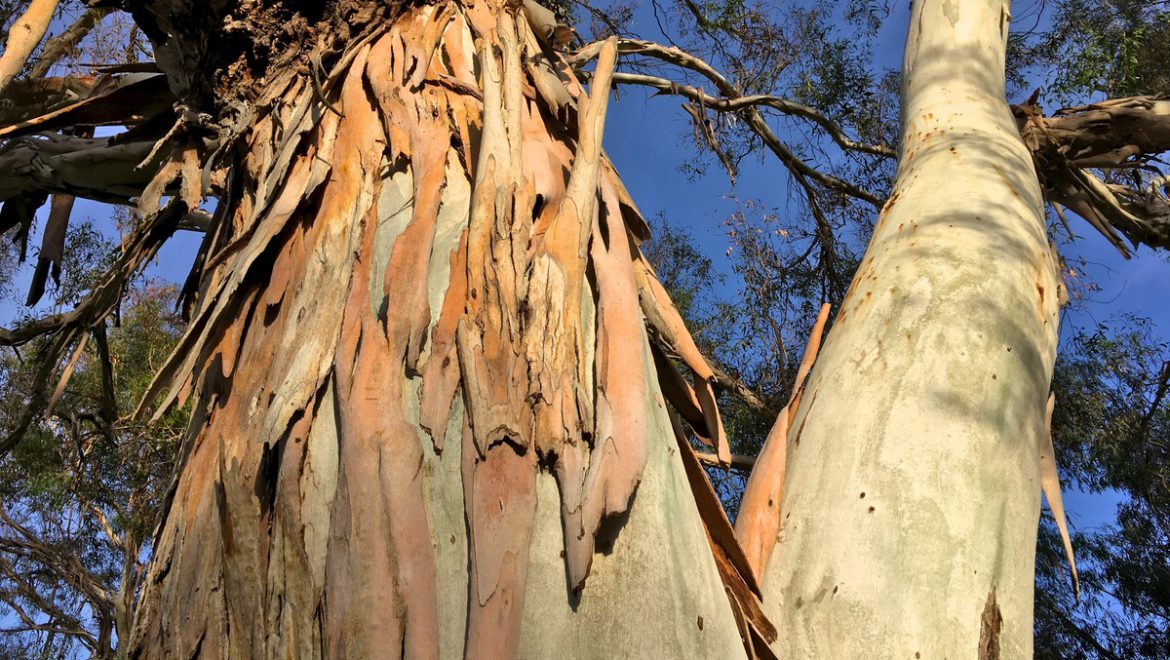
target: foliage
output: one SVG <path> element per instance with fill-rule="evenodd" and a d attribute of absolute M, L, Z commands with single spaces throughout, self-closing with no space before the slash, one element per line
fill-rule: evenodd
<path fill-rule="evenodd" d="M 127 417 L 182 328 L 174 313 L 175 292 L 172 287 L 146 284 L 129 291 L 118 323 L 87 337 L 71 378 L 48 418 L 39 418 L 12 453 L 0 461 L 0 615 L 3 621 L 7 657 L 62 657 L 82 650 L 96 657 L 112 657 L 129 623 L 135 593 L 149 549 L 149 536 L 171 472 L 178 440 L 186 425 L 186 413 L 174 412 L 154 426 L 132 421 Z M 57 302 L 69 305 L 84 294 L 114 248 L 88 224 L 71 235 Z M 35 343 L 21 352 L 7 351 L 0 357 L 0 429 L 6 433 L 21 413 L 35 374 L 35 354 L 39 347 Z"/>
<path fill-rule="evenodd" d="M 1057 547 L 1049 529 L 1041 535 L 1037 566 L 1037 657 L 1163 658 L 1170 654 L 1170 480 L 1170 401 L 1170 344 L 1157 338 L 1148 320 L 1127 317 L 1074 337 L 1059 362 L 1053 385 L 1058 401 L 1053 420 L 1053 435 L 1063 479 L 1075 487 L 1116 501 L 1116 520 L 1098 528 L 1081 530 L 1074 541 L 1080 561 L 1083 604 L 1074 604 L 1067 586 L 1066 569 L 1054 560 Z"/>
<path fill-rule="evenodd" d="M 1045 95 L 1065 105 L 1075 104 L 1084 98 L 1109 98 L 1134 95 L 1170 93 L 1170 76 L 1165 67 L 1165 54 L 1170 48 L 1170 13 L 1162 3 L 1143 0 L 1059 0 L 1051 13 L 1051 26 L 1037 35 L 1021 35 L 1013 44 L 1012 57 L 1020 68 L 1016 80 L 1022 86 L 1026 73 L 1030 72 L 1043 81 Z"/>

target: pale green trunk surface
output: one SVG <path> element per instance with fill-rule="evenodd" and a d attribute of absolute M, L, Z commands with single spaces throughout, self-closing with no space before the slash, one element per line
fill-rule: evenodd
<path fill-rule="evenodd" d="M 774 647 L 781 658 L 1030 658 L 1034 551 L 1040 498 L 1037 457 L 1057 337 L 1057 277 L 1051 260 L 1035 173 L 1004 99 L 1004 52 L 1009 20 L 1007 4 L 999 1 L 919 1 L 913 5 L 904 65 L 901 157 L 895 191 L 880 216 L 870 245 L 815 368 L 789 435 L 789 460 L 780 534 L 765 576 L 765 606 L 781 632 Z"/>

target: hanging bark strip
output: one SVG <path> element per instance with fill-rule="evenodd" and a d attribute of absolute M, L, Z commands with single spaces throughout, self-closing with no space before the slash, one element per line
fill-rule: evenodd
<path fill-rule="evenodd" d="M 483 456 L 494 443 L 511 443 L 517 451 L 526 451 L 529 445 L 529 414 L 524 398 L 527 387 L 520 324 L 520 280 L 523 270 L 513 257 L 526 248 L 529 228 L 524 215 L 516 216 L 515 211 L 532 209 L 523 187 L 518 124 L 507 120 L 519 112 L 522 92 L 517 72 L 506 73 L 520 63 L 509 13 L 501 11 L 499 35 L 505 59 L 502 68 L 486 35 L 480 35 L 481 84 L 483 92 L 483 126 L 470 211 L 468 242 L 468 297 L 465 313 L 456 336 L 460 363 L 464 378 L 464 396 L 477 451 Z"/>
<path fill-rule="evenodd" d="M 601 52 L 592 96 L 584 99 L 578 111 L 579 142 L 564 195 L 544 206 L 533 231 L 528 290 L 527 341 L 531 399 L 533 403 L 538 451 L 545 455 L 561 456 L 565 443 L 576 446 L 593 433 L 593 409 L 585 331 L 580 311 L 587 286 L 586 269 L 593 218 L 597 212 L 597 204 L 602 132 L 609 91 L 609 81 L 616 58 L 616 48 L 612 44 Z"/>
<path fill-rule="evenodd" d="M 754 571 L 740 545 L 718 497 L 678 421 L 672 416 L 671 421 L 685 472 L 706 530 L 710 546 L 740 631 L 745 648 L 750 658 L 775 659 L 769 645 L 776 640 L 777 631 L 762 610 L 760 586 Z"/>
<path fill-rule="evenodd" d="M 780 412 L 757 457 L 743 494 L 735 526 L 736 536 L 755 575 L 762 580 L 767 562 L 776 543 L 781 521 L 781 504 L 784 485 L 791 420 L 800 403 L 805 381 L 818 353 L 824 329 L 829 318 L 830 306 L 827 302 L 821 308 L 807 343 L 788 402 Z"/>
<path fill-rule="evenodd" d="M 66 234 L 75 199 L 71 194 L 54 194 L 50 206 L 50 211 L 43 235 L 41 247 L 25 304 L 30 307 L 36 305 L 44 294 L 48 278 L 51 277 L 56 284 L 60 284 L 61 263 L 64 253 Z"/>
<path fill-rule="evenodd" d="M 697 428 L 692 423 L 692 428 L 715 449 L 720 464 L 725 467 L 731 464 L 730 447 L 717 406 L 713 385 L 716 379 L 714 372 L 698 348 L 669 296 L 643 255 L 639 255 L 636 267 L 639 303 L 655 342 L 668 354 L 675 355 L 692 371 L 694 388 L 684 387 L 686 382 L 668 373 L 667 377 L 676 384 L 668 389 L 677 393 L 671 403 L 687 416 L 687 410 L 692 404 L 697 404 L 703 420 L 702 426 Z"/>
<path fill-rule="evenodd" d="M 1042 491 L 1047 501 L 1060 535 L 1070 570 L 1070 577 L 1075 599 L 1079 601 L 1080 589 L 1079 580 L 1074 553 L 1067 525 L 1051 430 L 1051 422 L 1055 404 L 1055 394 L 1050 394 L 1046 405 L 1044 430 L 1039 451 L 1040 466 L 1039 470 Z"/>
<path fill-rule="evenodd" d="M 531 413 L 525 401 L 527 379 L 520 314 L 523 296 L 524 254 L 527 244 L 533 193 L 521 170 L 521 119 L 523 96 L 520 62 L 521 54 L 514 13 L 504 10 L 498 15 L 497 32 L 502 61 L 496 59 L 495 45 L 480 34 L 481 85 L 484 103 L 481 148 L 469 218 L 466 313 L 459 326 L 457 340 L 467 414 L 462 460 L 462 478 L 468 534 L 470 584 L 466 658 L 514 658 L 518 642 L 535 499 L 535 451 L 531 444 Z"/>

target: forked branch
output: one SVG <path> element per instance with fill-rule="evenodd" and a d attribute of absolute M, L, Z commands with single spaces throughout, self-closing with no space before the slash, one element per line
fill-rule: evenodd
<path fill-rule="evenodd" d="M 680 96 L 717 111 L 738 113 L 767 147 L 798 180 L 805 187 L 804 178 L 810 179 L 828 188 L 880 208 L 884 200 L 872 193 L 831 174 L 827 174 L 809 165 L 793 153 L 777 136 L 759 111 L 761 107 L 771 108 L 787 115 L 812 121 L 822 128 L 844 150 L 894 158 L 897 151 L 886 145 L 874 145 L 852 140 L 829 118 L 812 108 L 781 97 L 766 95 L 743 95 L 739 89 L 707 62 L 678 48 L 641 40 L 623 39 L 618 42 L 619 53 L 647 56 L 701 75 L 713 84 L 719 95 L 712 95 L 697 87 L 650 75 L 626 73 L 614 73 L 614 84 L 633 84 L 655 88 L 663 93 Z M 575 67 L 593 58 L 600 47 L 599 42 L 585 46 L 568 59 Z"/>

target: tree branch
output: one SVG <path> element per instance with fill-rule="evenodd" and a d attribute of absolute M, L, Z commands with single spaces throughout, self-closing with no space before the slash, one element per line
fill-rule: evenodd
<path fill-rule="evenodd" d="M 864 143 L 851 139 L 834 122 L 810 107 L 784 98 L 770 95 L 726 96 L 718 97 L 710 95 L 695 87 L 663 78 L 649 75 L 620 73 L 614 76 L 614 83 L 637 84 L 655 88 L 664 93 L 681 96 L 698 101 L 708 108 L 723 112 L 735 112 L 756 107 L 767 107 L 789 115 L 813 121 L 825 131 L 842 150 L 866 153 L 892 159 L 897 159 L 897 151 L 888 145 Z"/>
<path fill-rule="evenodd" d="M 1131 252 L 1122 240 L 1122 235 L 1135 246 L 1143 244 L 1156 248 L 1170 249 L 1170 201 L 1160 189 L 1165 186 L 1165 176 L 1160 176 L 1138 187 L 1106 183 L 1090 169 L 1123 170 L 1134 172 L 1135 180 L 1141 181 L 1140 170 L 1157 170 L 1150 165 L 1153 156 L 1170 150 L 1170 99 L 1147 96 L 1122 98 L 1057 111 L 1051 116 L 1045 117 L 1034 96 L 1027 102 L 1013 107 L 1024 143 L 1030 149 L 1047 200 L 1070 209 L 1086 220 L 1128 258 Z"/>
<path fill-rule="evenodd" d="M 158 167 L 136 168 L 153 146 L 152 140 L 115 144 L 108 138 L 88 138 L 46 134 L 41 136 L 14 139 L 0 147 L 0 170 L 6 173 L 0 181 L 0 201 L 5 201 L 22 194 L 32 192 L 62 193 L 109 203 L 127 203 L 130 198 L 139 195 L 152 178 Z"/>
<path fill-rule="evenodd" d="M 703 464 L 724 469 L 728 468 L 742 472 L 750 473 L 756 462 L 756 457 L 736 454 L 732 454 L 730 465 L 725 465 L 721 463 L 718 456 L 712 453 L 702 453 L 696 452 L 696 456 Z"/>
<path fill-rule="evenodd" d="M 715 376 L 715 382 L 721 387 L 728 391 L 755 412 L 770 418 L 775 416 L 776 410 L 766 404 L 760 396 L 740 379 L 729 374 L 711 358 L 706 358 Z"/>
<path fill-rule="evenodd" d="M 851 140 L 830 120 L 811 108 L 782 98 L 762 95 L 743 96 L 736 87 L 708 63 L 675 47 L 668 47 L 641 40 L 624 39 L 619 41 L 619 52 L 652 57 L 702 75 L 713 84 L 722 96 L 712 96 L 693 86 L 674 82 L 664 78 L 639 74 L 615 73 L 612 78 L 615 84 L 635 84 L 652 87 L 666 93 L 682 96 L 717 110 L 740 113 L 752 130 L 794 175 L 806 177 L 830 189 L 866 202 L 879 209 L 884 202 L 881 198 L 842 179 L 815 169 L 796 156 L 773 132 L 759 111 L 758 107 L 769 107 L 790 115 L 814 121 L 825 130 L 844 149 L 895 158 L 895 153 L 891 148 L 879 145 L 869 145 Z M 584 47 L 567 59 L 571 65 L 578 66 L 595 57 L 601 45 L 596 42 Z"/>
<path fill-rule="evenodd" d="M 75 554 L 61 552 L 56 548 L 42 541 L 29 529 L 13 520 L 0 505 L 0 522 L 21 538 L 16 538 L 0 536 L 0 550 L 38 562 L 83 596 L 96 608 L 112 610 L 114 604 L 113 597 L 89 571 Z"/>
<path fill-rule="evenodd" d="M 2 96 L 8 86 L 25 65 L 32 52 L 40 42 L 48 28 L 58 4 L 58 0 L 32 0 L 27 11 L 10 27 L 4 52 L 0 56 L 0 96 Z"/>
<path fill-rule="evenodd" d="M 0 346 L 15 346 L 27 343 L 41 336 L 51 335 L 51 341 L 42 351 L 32 393 L 23 413 L 8 435 L 0 441 L 0 457 L 4 456 L 22 439 L 25 432 L 47 400 L 46 392 L 49 379 L 65 352 L 75 339 L 105 319 L 117 305 L 127 282 L 156 254 L 158 249 L 177 229 L 179 221 L 186 213 L 186 203 L 173 199 L 165 208 L 147 217 L 126 242 L 122 253 L 87 297 L 71 312 L 40 318 L 11 330 L 0 327 Z"/>
<path fill-rule="evenodd" d="M 68 28 L 63 32 L 46 41 L 36 62 L 30 70 L 28 75 L 30 79 L 42 78 L 48 74 L 50 68 L 74 47 L 79 42 L 106 16 L 112 12 L 113 8 L 91 8 L 86 11 Z"/>

